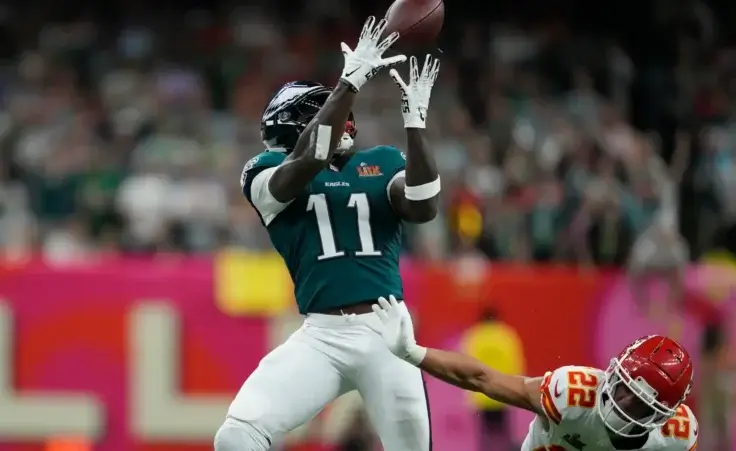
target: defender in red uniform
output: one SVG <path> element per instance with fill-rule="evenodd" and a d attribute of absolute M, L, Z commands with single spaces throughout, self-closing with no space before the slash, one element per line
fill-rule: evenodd
<path fill-rule="evenodd" d="M 565 366 L 539 377 L 528 377 L 502 374 L 463 354 L 418 346 L 415 341 L 412 328 L 401 316 L 394 299 L 381 299 L 375 310 L 384 323 L 383 337 L 394 354 L 446 382 L 464 389 L 482 393 L 495 400 L 531 411 L 537 415 L 531 425 L 521 451 L 608 451 L 612 450 L 673 451 L 695 451 L 697 447 L 698 425 L 694 414 L 684 402 L 690 392 L 693 376 L 693 366 L 687 351 L 677 342 L 667 337 L 654 335 L 638 339 L 613 358 L 607 370 L 576 366 Z"/>

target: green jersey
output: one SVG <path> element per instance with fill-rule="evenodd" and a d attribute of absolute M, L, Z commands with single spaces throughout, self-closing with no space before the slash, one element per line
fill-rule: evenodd
<path fill-rule="evenodd" d="M 265 152 L 253 158 L 245 165 L 241 178 L 243 193 L 259 214 L 275 248 L 284 260 L 294 284 L 296 300 L 301 314 L 324 312 L 328 310 L 374 300 L 381 296 L 395 295 L 400 300 L 404 296 L 399 271 L 399 257 L 401 246 L 401 221 L 392 208 L 389 197 L 389 186 L 405 166 L 405 156 L 394 147 L 380 146 L 355 153 L 341 170 L 331 167 L 320 172 L 301 195 L 285 205 L 276 201 L 267 189 L 270 176 L 286 157 L 283 153 Z"/>

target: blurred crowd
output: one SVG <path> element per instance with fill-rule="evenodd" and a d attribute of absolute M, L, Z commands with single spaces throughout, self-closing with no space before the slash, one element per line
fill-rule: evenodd
<path fill-rule="evenodd" d="M 442 69 L 430 103 L 428 132 L 442 177 L 444 209 L 432 224 L 407 228 L 406 251 L 426 259 L 463 255 L 473 260 L 550 261 L 676 268 L 714 248 L 736 249 L 736 85 L 732 80 L 736 67 L 735 4 L 692 0 L 656 0 L 642 4 L 561 0 L 544 6 L 530 0 L 487 2 L 456 0 L 449 4 L 439 48 L 429 49 L 442 59 Z M 383 12 L 390 1 L 364 2 L 334 0 L 161 3 L 155 11 L 140 0 L 83 6 L 47 2 L 0 7 L 0 250 L 7 259 L 39 254 L 58 262 L 89 260 L 108 252 L 209 252 L 228 245 L 257 250 L 270 249 L 268 236 L 242 196 L 238 181 L 243 163 L 263 149 L 259 129 L 261 111 L 277 87 L 288 80 L 309 79 L 333 85 L 342 65 L 339 41 L 354 42 L 365 16 Z M 399 93 L 387 76 L 378 76 L 361 91 L 355 109 L 359 146 L 386 145 L 405 146 Z M 721 355 L 722 332 L 714 328 L 704 339 L 704 355 Z M 369 439 L 358 427 L 345 449 L 366 449 L 360 443 Z"/>
<path fill-rule="evenodd" d="M 431 225 L 407 230 L 407 250 L 430 259 L 464 252 L 494 259 L 624 263 L 636 238 L 654 226 L 665 239 L 683 248 L 678 259 L 728 242 L 727 238 L 736 205 L 728 193 L 736 183 L 733 154 L 736 135 L 731 122 L 736 55 L 718 29 L 713 10 L 700 2 L 654 2 L 646 26 L 659 38 L 633 47 L 615 31 L 591 32 L 579 26 L 581 19 L 562 21 L 553 16 L 524 17 L 522 10 L 484 12 L 498 19 L 468 21 L 450 10 L 439 54 L 444 66 L 432 97 L 429 132 L 443 179 L 445 210 Z M 248 2 L 246 6 L 218 5 L 207 9 L 187 4 L 153 15 L 141 2 L 49 17 L 23 8 L 0 11 L 0 38 L 3 42 L 0 183 L 0 245 L 7 256 L 21 256 L 40 251 L 52 259 L 73 260 L 108 250 L 205 252 L 230 244 L 258 250 L 269 248 L 268 238 L 239 192 L 237 181 L 242 162 L 264 149 L 259 137 L 260 111 L 276 88 L 289 79 L 313 79 L 332 85 L 341 66 L 339 40 L 353 41 L 364 16 L 370 12 L 355 3 L 324 0 L 286 9 L 278 2 Z M 387 77 L 378 77 L 360 94 L 355 111 L 359 130 L 358 145 L 404 144 L 398 93 Z"/>

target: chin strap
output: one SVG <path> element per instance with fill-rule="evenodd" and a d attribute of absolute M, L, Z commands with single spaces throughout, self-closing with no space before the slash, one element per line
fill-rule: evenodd
<path fill-rule="evenodd" d="M 340 151 L 346 151 L 352 148 L 354 144 L 354 140 L 352 138 L 348 133 L 344 133 L 339 144 L 338 143 L 337 150 Z"/>

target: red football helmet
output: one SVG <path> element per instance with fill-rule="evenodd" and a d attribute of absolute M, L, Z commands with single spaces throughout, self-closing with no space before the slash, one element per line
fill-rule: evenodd
<path fill-rule="evenodd" d="M 650 430 L 663 426 L 666 421 L 675 415 L 676 410 L 689 394 L 693 377 L 693 366 L 687 351 L 677 342 L 667 337 L 652 335 L 637 340 L 626 348 L 618 357 L 613 358 L 606 372 L 606 380 L 599 393 L 597 410 L 605 425 L 616 434 L 627 437 L 635 437 L 647 434 Z"/>

